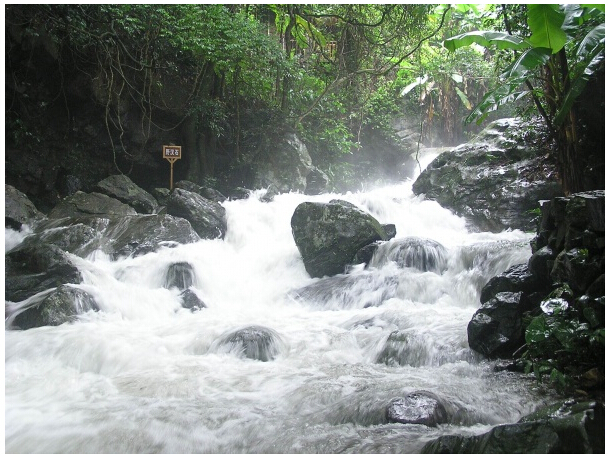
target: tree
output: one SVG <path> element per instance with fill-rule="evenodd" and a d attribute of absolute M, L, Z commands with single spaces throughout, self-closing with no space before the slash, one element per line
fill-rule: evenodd
<path fill-rule="evenodd" d="M 506 20 L 507 32 L 491 31 L 480 31 L 464 33 L 445 40 L 445 47 L 451 51 L 475 44 L 487 47 L 496 47 L 500 50 L 514 50 L 517 59 L 503 72 L 498 86 L 486 94 L 481 102 L 467 118 L 468 122 L 475 121 L 480 122 L 492 111 L 505 104 L 514 102 L 531 95 L 535 106 L 549 129 L 551 135 L 557 142 L 556 158 L 560 179 L 565 193 L 571 193 L 585 190 L 584 174 L 587 154 L 581 150 L 576 103 L 592 76 L 600 69 L 604 69 L 604 5 L 528 5 L 526 20 L 530 36 L 516 36 Z M 508 19 L 503 6 L 503 18 Z"/>

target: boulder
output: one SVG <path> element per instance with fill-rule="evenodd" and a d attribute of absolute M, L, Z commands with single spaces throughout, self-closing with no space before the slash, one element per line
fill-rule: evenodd
<path fill-rule="evenodd" d="M 281 337 L 272 329 L 260 326 L 253 325 L 236 330 L 225 334 L 213 343 L 212 347 L 214 350 L 236 354 L 240 357 L 267 362 L 275 359 L 283 347 L 283 343 Z"/>
<path fill-rule="evenodd" d="M 76 193 L 65 198 L 52 209 L 47 216 L 51 219 L 57 219 L 67 217 L 92 216 L 103 216 L 101 217 L 137 215 L 137 212 L 132 207 L 104 194 L 98 192 L 86 193 L 78 190 Z"/>
<path fill-rule="evenodd" d="M 482 304 L 493 298 L 497 293 L 504 292 L 533 292 L 538 291 L 543 287 L 542 283 L 536 275 L 530 271 L 528 264 L 517 264 L 502 273 L 491 278 L 482 289 L 480 299 Z"/>
<path fill-rule="evenodd" d="M 573 403 L 559 404 L 538 411 L 514 424 L 506 424 L 497 426 L 485 434 L 473 436 L 449 435 L 443 436 L 429 442 L 422 448 L 421 454 L 516 454 L 520 455 L 531 454 L 605 454 L 604 405 L 594 402 Z"/>
<path fill-rule="evenodd" d="M 468 341 L 470 348 L 489 358 L 511 358 L 514 352 L 525 343 L 525 327 L 522 321 L 524 314 L 530 310 L 530 304 L 527 296 L 523 293 L 500 292 L 482 306 L 473 316 L 467 327 Z"/>
<path fill-rule="evenodd" d="M 69 283 L 77 284 L 82 282 L 82 277 L 79 270 L 64 251 L 54 245 L 47 244 L 31 246 L 22 244 L 5 255 L 5 300 L 16 302 L 25 300 L 38 293 Z"/>
<path fill-rule="evenodd" d="M 600 275 L 604 273 L 604 257 L 589 257 L 589 250 L 576 248 L 566 251 L 561 251 L 555 259 L 551 273 L 551 280 L 558 283 L 567 282 L 573 290 L 579 293 L 585 293 L 589 286 L 595 282 Z"/>
<path fill-rule="evenodd" d="M 403 397 L 392 400 L 386 408 L 386 418 L 389 423 L 416 424 L 420 424 L 430 427 L 434 427 L 440 424 L 448 423 L 450 419 L 447 411 L 444 402 L 433 393 L 425 391 L 417 391 L 409 394 Z"/>
<path fill-rule="evenodd" d="M 167 203 L 167 212 L 171 215 L 183 218 L 190 222 L 197 234 L 203 239 L 207 239 L 224 238 L 227 229 L 226 212 L 223 206 L 216 202 L 206 199 L 197 193 L 178 188 L 175 188 L 171 194 Z"/>
<path fill-rule="evenodd" d="M 150 194 L 138 186 L 125 175 L 120 174 L 107 177 L 96 185 L 96 191 L 118 200 L 133 207 L 139 213 L 144 213 L 148 214 L 153 213 L 157 210 L 158 204 L 155 198 Z"/>
<path fill-rule="evenodd" d="M 77 315 L 92 310 L 98 312 L 99 308 L 93 297 L 88 293 L 81 289 L 66 285 L 62 285 L 47 296 L 41 301 L 29 306 L 14 317 L 12 323 L 12 327 L 22 329 L 22 330 L 44 326 L 56 326 L 68 322 L 73 321 Z"/>
<path fill-rule="evenodd" d="M 379 240 L 387 240 L 387 235 L 379 222 L 369 214 L 360 210 L 355 206 L 339 201 L 332 201 L 328 203 L 302 202 L 295 210 L 291 219 L 292 234 L 302 257 L 306 269 L 311 277 L 318 277 L 329 276 L 343 273 L 346 266 L 351 264 L 358 250 L 369 244 Z"/>
<path fill-rule="evenodd" d="M 29 225 L 36 221 L 44 219 L 45 215 L 38 210 L 25 194 L 21 192 L 11 185 L 5 184 L 5 227 L 9 227 L 19 231 L 24 224 Z"/>
<path fill-rule="evenodd" d="M 471 141 L 441 154 L 426 167 L 413 184 L 413 192 L 417 195 L 423 194 L 425 198 L 436 201 L 442 206 L 465 218 L 473 228 L 483 231 L 499 232 L 509 228 L 530 231 L 534 229 L 533 216 L 528 212 L 537 207 L 539 201 L 564 195 L 556 179 L 554 164 L 543 156 L 540 144 L 541 135 L 526 136 L 527 132 L 538 133 L 541 128 L 533 122 L 528 123 L 513 119 L 502 119 L 492 123 Z"/>

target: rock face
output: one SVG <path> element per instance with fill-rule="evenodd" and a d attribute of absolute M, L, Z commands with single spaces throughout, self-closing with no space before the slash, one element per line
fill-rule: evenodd
<path fill-rule="evenodd" d="M 299 205 L 294 212 L 291 221 L 292 232 L 306 269 L 311 277 L 318 277 L 329 276 L 343 273 L 346 265 L 351 264 L 356 254 L 361 248 L 379 240 L 383 241 L 388 239 L 386 232 L 375 218 L 349 203 L 340 201 L 332 201 L 326 204 L 322 203 L 305 202 Z"/>
<path fill-rule="evenodd" d="M 533 230 L 533 218 L 529 212 L 537 207 L 539 201 L 564 195 L 554 176 L 554 165 L 545 160 L 541 153 L 542 147 L 538 144 L 539 136 L 528 137 L 525 133 L 535 133 L 536 125 L 528 126 L 515 119 L 503 119 L 492 123 L 472 141 L 440 154 L 421 174 L 414 183 L 413 192 L 417 195 L 423 194 L 427 199 L 435 200 L 442 206 L 467 219 L 470 224 L 478 230 L 498 232 L 510 228 Z"/>
<path fill-rule="evenodd" d="M 118 200 L 133 207 L 139 213 L 154 213 L 158 206 L 156 199 L 150 194 L 135 184 L 126 175 L 114 175 L 106 178 L 99 182 L 96 187 L 96 191 Z"/>
<path fill-rule="evenodd" d="M 183 218 L 190 222 L 192 226 L 201 238 L 206 239 L 224 238 L 227 229 L 226 214 L 224 207 L 217 202 L 206 199 L 197 193 L 178 188 L 175 188 L 168 199 L 167 204 L 167 212 L 172 215 Z"/>
<path fill-rule="evenodd" d="M 306 146 L 294 133 L 286 133 L 282 138 L 279 144 L 270 149 L 275 151 L 270 160 L 256 165 L 254 187 L 258 189 L 263 188 L 267 188 L 273 185 L 282 193 L 293 191 L 304 192 L 307 187 L 307 178 L 314 169 L 310 155 Z M 319 190 L 321 178 L 311 177 L 312 184 L 312 188 Z"/>
<path fill-rule="evenodd" d="M 16 230 L 20 230 L 23 224 L 31 224 L 31 223 L 45 218 L 44 214 L 40 213 L 33 203 L 29 200 L 27 196 L 12 186 L 5 184 L 5 226 L 10 227 Z"/>
<path fill-rule="evenodd" d="M 605 453 L 604 406 L 594 402 L 557 405 L 534 413 L 514 424 L 499 425 L 485 434 L 474 436 L 442 436 L 426 444 L 422 450 L 421 454 L 590 454 Z"/>

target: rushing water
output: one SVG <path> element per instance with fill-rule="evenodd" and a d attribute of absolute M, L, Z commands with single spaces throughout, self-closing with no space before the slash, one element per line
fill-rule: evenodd
<path fill-rule="evenodd" d="M 479 305 L 479 291 L 490 277 L 529 258 L 529 235 L 515 230 L 499 234 L 467 232 L 464 221 L 430 201 L 413 196 L 410 182 L 340 197 L 368 211 L 382 223 L 395 223 L 398 236 L 379 249 L 370 267 L 356 266 L 348 274 L 324 279 L 309 278 L 292 237 L 290 220 L 296 206 L 303 201 L 327 201 L 338 196 L 279 195 L 269 204 L 258 200 L 264 191 L 255 192 L 249 199 L 224 203 L 229 223 L 225 240 L 205 240 L 115 262 L 99 252 L 85 259 L 76 258 L 86 281 L 79 286 L 95 297 L 101 311 L 84 313 L 77 322 L 22 331 L 5 329 L 5 448 L 7 453 L 415 453 L 428 441 L 445 434 L 480 434 L 501 423 L 514 422 L 549 399 L 531 379 L 504 372 L 493 372 L 493 364 L 477 356 L 468 347 L 466 327 Z M 415 390 L 427 390 L 454 404 L 453 423 L 434 427 L 385 423 L 385 406 L 393 399 Z M 265 362 L 246 358 L 234 349 L 220 347 L 220 338 L 238 328 L 252 325 L 267 327 L 278 334 L 276 358 Z M 165 270 L 170 264 L 186 262 L 194 268 L 193 290 L 209 307 L 193 312 L 181 307 L 177 288 L 163 288 Z M 403 267 L 400 240 L 406 237 L 421 237 L 440 243 L 431 268 Z M 396 331 L 407 339 L 401 360 L 380 360 L 387 338 Z M 20 236 L 6 231 L 7 249 L 18 243 Z M 296 296 L 303 289 L 311 296 Z M 6 302 L 7 313 L 16 307 Z"/>

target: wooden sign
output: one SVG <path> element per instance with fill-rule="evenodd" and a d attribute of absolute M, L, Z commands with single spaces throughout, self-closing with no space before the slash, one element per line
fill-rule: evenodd
<path fill-rule="evenodd" d="M 181 146 L 172 146 L 167 145 L 163 146 L 163 158 L 170 159 L 180 159 L 181 157 Z"/>
<path fill-rule="evenodd" d="M 170 173 L 170 190 L 173 191 L 173 168 L 175 160 L 181 159 L 181 146 L 177 146 L 163 145 L 163 158 L 167 159 L 170 163 L 171 168 Z"/>

